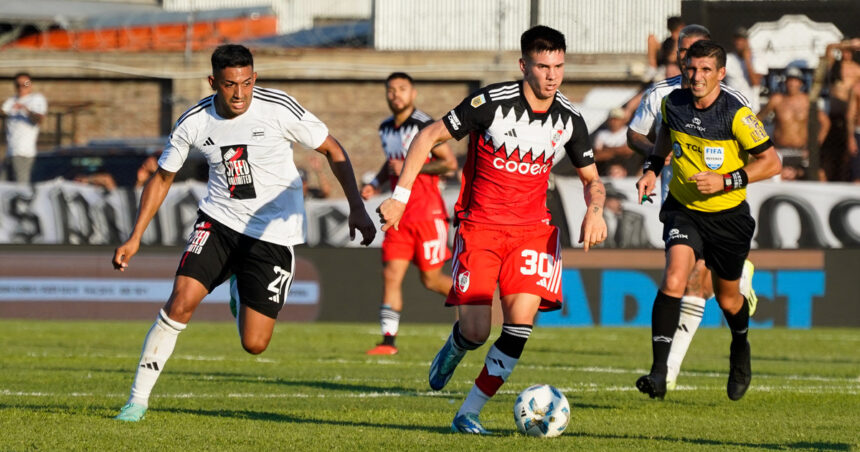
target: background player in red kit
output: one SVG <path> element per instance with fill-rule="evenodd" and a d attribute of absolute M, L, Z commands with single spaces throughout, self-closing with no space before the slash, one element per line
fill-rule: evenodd
<path fill-rule="evenodd" d="M 431 149 L 412 187 L 412 201 L 404 212 L 399 228 L 386 231 L 382 247 L 383 273 L 383 298 L 379 316 L 383 339 L 381 343 L 367 352 L 371 355 L 389 355 L 398 353 L 395 343 L 403 304 L 402 283 L 411 260 L 418 267 L 422 283 L 430 290 L 446 295 L 452 286 L 452 279 L 442 272 L 442 265 L 452 256 L 448 246 L 448 216 L 439 189 L 439 176 L 456 170 L 457 162 L 449 146 L 442 142 Z M 409 145 L 420 130 L 433 122 L 432 117 L 414 107 L 414 103 L 417 93 L 412 78 L 404 72 L 394 72 L 386 79 L 386 96 L 389 108 L 393 115 L 380 124 L 379 131 L 382 147 L 387 159 L 372 182 L 362 187 L 361 194 L 365 200 L 381 192 L 379 188 L 386 180 L 394 187 L 397 183 Z"/>
<path fill-rule="evenodd" d="M 472 94 L 440 120 L 424 128 L 411 145 L 395 192 L 378 208 L 385 230 L 398 227 L 410 196 L 410 189 L 429 151 L 437 143 L 470 135 L 461 191 L 455 210 L 458 226 L 453 267 L 454 283 L 445 304 L 458 307 L 459 320 L 431 365 L 429 380 L 431 388 L 438 390 L 445 386 L 465 353 L 481 346 L 489 336 L 491 324 L 491 306 L 495 287 L 499 285 L 504 322 L 501 335 L 487 353 L 483 369 L 452 423 L 452 431 L 465 433 L 490 434 L 479 421 L 480 410 L 506 380 L 520 357 L 531 331 L 538 310 L 553 310 L 561 307 L 561 258 L 558 230 L 550 224 L 546 201 L 549 172 L 557 156 L 564 152 L 571 158 L 583 183 L 587 210 L 582 224 L 580 241 L 586 249 L 606 239 L 606 227 L 602 214 L 605 192 L 596 169 L 585 123 L 579 113 L 558 90 L 564 75 L 565 38 L 560 32 L 545 26 L 536 26 L 521 35 L 522 57 L 519 61 L 524 80 L 489 85 Z"/>

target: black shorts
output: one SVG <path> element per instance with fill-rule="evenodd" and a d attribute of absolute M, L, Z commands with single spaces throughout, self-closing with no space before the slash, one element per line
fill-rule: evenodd
<path fill-rule="evenodd" d="M 707 266 L 721 279 L 732 281 L 740 278 L 745 260 L 748 256 L 755 227 L 755 221 L 750 214 L 749 204 L 745 201 L 733 208 L 718 212 L 702 212 L 689 209 L 679 203 L 670 193 L 661 209 L 660 218 L 664 225 L 663 234 L 666 250 L 675 245 L 687 245 L 693 249 L 697 259 L 704 259 Z"/>
<path fill-rule="evenodd" d="M 294 274 L 294 255 L 292 247 L 279 245 L 253 238 L 237 232 L 214 220 L 203 212 L 199 212 L 198 219 L 190 236 L 175 275 L 188 276 L 202 283 L 210 292 L 225 281 L 232 275 L 235 275 L 240 302 L 254 310 L 271 318 L 276 318 L 286 299 Z"/>

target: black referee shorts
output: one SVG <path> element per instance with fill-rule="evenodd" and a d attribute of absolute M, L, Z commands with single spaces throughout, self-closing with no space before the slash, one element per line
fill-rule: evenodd
<path fill-rule="evenodd" d="M 663 238 L 666 250 L 675 245 L 687 245 L 693 249 L 697 259 L 704 259 L 707 266 L 721 279 L 733 281 L 740 278 L 745 260 L 748 256 L 755 227 L 755 221 L 751 215 L 748 203 L 745 201 L 735 207 L 719 212 L 702 212 L 689 209 L 676 200 L 670 193 L 661 208 L 660 219 L 663 224 Z"/>
<path fill-rule="evenodd" d="M 294 275 L 294 256 L 292 247 L 279 245 L 253 238 L 235 231 L 214 220 L 203 212 L 199 212 L 198 219 L 187 243 L 176 274 L 193 278 L 202 283 L 210 292 L 225 281 L 232 275 L 236 275 L 236 279 L 240 302 L 254 310 L 271 318 L 276 318 L 286 299 Z"/>

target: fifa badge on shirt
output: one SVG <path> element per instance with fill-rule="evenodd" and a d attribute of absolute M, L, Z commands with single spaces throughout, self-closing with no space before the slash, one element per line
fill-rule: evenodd
<path fill-rule="evenodd" d="M 682 148 L 679 142 L 674 142 L 672 148 L 673 146 L 673 150 L 674 156 L 679 159 L 682 155 Z"/>
<path fill-rule="evenodd" d="M 707 167 L 712 170 L 717 170 L 723 165 L 725 156 L 724 149 L 721 147 L 704 146 L 704 160 Z"/>

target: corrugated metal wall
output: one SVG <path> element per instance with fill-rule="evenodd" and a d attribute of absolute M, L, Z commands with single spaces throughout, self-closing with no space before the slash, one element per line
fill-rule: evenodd
<path fill-rule="evenodd" d="M 410 0 L 376 0 L 374 15 L 374 47 L 381 50 L 493 50 L 519 47 L 519 36 L 529 25 L 530 0 L 473 0 L 469 1 L 455 0 L 414 1 Z"/>
<path fill-rule="evenodd" d="M 431 2 L 424 0 L 374 0 L 374 45 L 379 50 L 519 50 L 519 35 L 529 27 L 532 1 L 528 0 L 438 0 Z M 645 53 L 647 34 L 652 33 L 660 39 L 667 34 L 665 27 L 667 17 L 681 14 L 681 0 L 538 0 L 538 22 L 556 28 L 566 34 L 569 53 Z"/>
<path fill-rule="evenodd" d="M 315 17 L 346 18 L 374 18 L 374 47 L 381 50 L 518 50 L 520 33 L 530 26 L 531 0 L 266 0 L 163 0 L 165 10 L 181 11 L 258 6 L 270 6 L 279 17 L 278 31 L 282 34 L 313 27 Z M 538 22 L 561 30 L 568 37 L 568 51 L 572 53 L 642 53 L 646 51 L 646 38 L 650 32 L 661 38 L 666 35 L 665 18 L 681 13 L 681 0 L 538 0 Z"/>
<path fill-rule="evenodd" d="M 647 35 L 654 34 L 659 40 L 667 36 L 666 23 L 667 17 L 681 14 L 681 0 L 542 0 L 539 4 L 539 22 L 557 29 L 566 34 L 568 53 L 643 53 L 647 51 Z"/>

